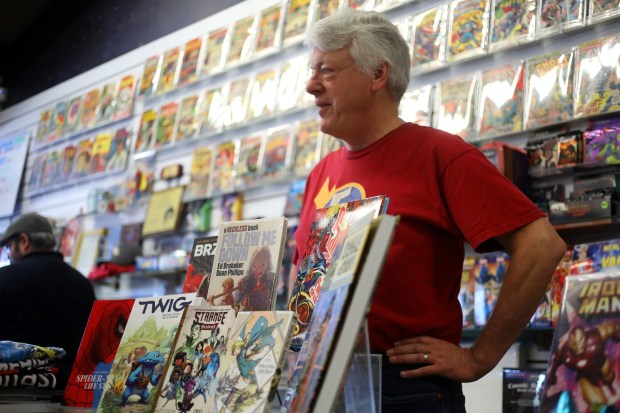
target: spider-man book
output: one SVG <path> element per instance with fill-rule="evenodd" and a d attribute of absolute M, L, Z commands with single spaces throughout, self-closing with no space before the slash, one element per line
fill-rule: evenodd
<path fill-rule="evenodd" d="M 113 299 L 111 300 L 97 300 L 94 304 L 76 358 L 64 395 L 62 405 L 90 409 L 96 407 L 101 396 L 114 357 L 116 353 L 131 310 L 135 299 Z"/>

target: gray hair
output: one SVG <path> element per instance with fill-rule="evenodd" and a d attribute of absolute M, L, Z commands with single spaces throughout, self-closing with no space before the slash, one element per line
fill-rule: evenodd
<path fill-rule="evenodd" d="M 387 83 L 387 89 L 398 104 L 406 90 L 409 82 L 410 54 L 408 46 L 397 27 L 385 16 L 376 12 L 368 12 L 351 9 L 343 9 L 319 21 L 311 27 L 306 40 L 307 45 L 325 52 L 333 52 L 349 46 L 351 55 L 359 70 L 366 75 L 372 76 L 383 62 L 390 64 L 390 71 Z"/>
<path fill-rule="evenodd" d="M 33 232 L 28 234 L 29 240 L 36 249 L 45 250 L 53 250 L 56 244 L 56 240 L 54 234 L 46 232 Z"/>

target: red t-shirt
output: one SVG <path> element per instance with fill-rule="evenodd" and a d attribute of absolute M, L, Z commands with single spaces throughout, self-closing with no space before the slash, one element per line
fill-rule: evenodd
<path fill-rule="evenodd" d="M 534 204 L 488 161 L 480 151 L 456 136 L 430 128 L 406 123 L 361 151 L 349 151 L 345 147 L 330 154 L 315 167 L 308 177 L 299 226 L 295 234 L 297 248 L 293 261 L 296 265 L 308 238 L 310 225 L 316 209 L 330 205 L 383 194 L 390 198 L 387 213 L 401 217 L 375 293 L 368 318 L 372 352 L 382 352 L 392 347 L 395 341 L 424 334 L 458 344 L 461 338 L 462 314 L 458 298 L 464 253 L 464 242 L 469 242 L 476 251 L 489 251 L 502 248 L 493 238 L 545 216 Z"/>

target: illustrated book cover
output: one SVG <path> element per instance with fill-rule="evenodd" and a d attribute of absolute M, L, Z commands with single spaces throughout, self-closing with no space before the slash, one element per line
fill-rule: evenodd
<path fill-rule="evenodd" d="M 534 40 L 535 36 L 536 14 L 537 1 L 533 0 L 494 0 L 492 4 L 491 17 L 491 28 L 490 43 L 489 47 L 491 51 L 499 50 Z"/>
<path fill-rule="evenodd" d="M 67 111 L 67 116 L 65 124 L 65 133 L 70 134 L 76 132 L 78 129 L 82 110 L 83 100 L 83 96 L 77 96 L 70 99 L 68 104 Z"/>
<path fill-rule="evenodd" d="M 195 292 L 197 297 L 207 298 L 207 291 L 213 266 L 217 244 L 217 236 L 205 236 L 203 237 L 198 237 L 194 239 L 182 291 L 184 293 L 191 293 Z"/>
<path fill-rule="evenodd" d="M 97 410 L 98 413 L 122 412 L 132 412 L 139 408 L 142 411 L 148 411 L 152 409 L 156 393 L 161 387 L 162 371 L 172 351 L 173 341 L 179 326 L 184 308 L 193 301 L 195 294 L 174 294 L 156 297 L 136 298 L 128 319 L 127 324 L 111 366 Z"/>
<path fill-rule="evenodd" d="M 129 75 L 122 77 L 119 83 L 118 92 L 116 97 L 113 118 L 115 120 L 124 119 L 131 115 L 133 108 L 133 103 L 136 86 L 136 79 L 134 75 Z"/>
<path fill-rule="evenodd" d="M 173 142 L 179 104 L 175 101 L 169 102 L 161 106 L 158 117 L 155 141 L 155 148 L 157 149 L 169 145 Z"/>
<path fill-rule="evenodd" d="M 100 89 L 96 88 L 91 90 L 85 95 L 82 108 L 82 112 L 80 118 L 79 129 L 88 129 L 92 128 L 95 124 L 97 120 L 97 116 L 101 94 Z"/>
<path fill-rule="evenodd" d="M 254 54 L 254 59 L 279 50 L 280 45 L 281 35 L 281 25 L 282 7 L 281 3 L 278 3 L 261 10 L 258 19 L 258 32 Z"/>
<path fill-rule="evenodd" d="M 218 240 L 211 278 L 209 284 L 207 301 L 212 305 L 228 305 L 235 306 L 241 311 L 274 310 L 277 292 L 277 277 L 279 276 L 287 230 L 287 220 L 284 216 L 249 220 L 224 222 L 220 223 L 218 235 Z"/>
<path fill-rule="evenodd" d="M 207 34 L 205 42 L 205 50 L 201 68 L 199 69 L 203 75 L 213 73 L 222 69 L 227 53 L 226 54 L 227 46 L 226 41 L 228 38 L 227 34 L 228 32 L 228 26 L 223 27 L 212 30 Z"/>
<path fill-rule="evenodd" d="M 96 123 L 99 124 L 112 120 L 114 113 L 115 103 L 119 85 L 118 81 L 113 81 L 102 86 L 100 100 L 97 114 L 97 118 Z"/>
<path fill-rule="evenodd" d="M 277 83 L 279 76 L 278 69 L 272 68 L 257 73 L 253 78 L 250 87 L 247 120 L 266 118 L 273 116 L 275 112 L 276 104 Z"/>
<path fill-rule="evenodd" d="M 197 79 L 198 67 L 200 60 L 203 44 L 202 38 L 198 37 L 185 42 L 179 73 L 177 85 L 179 87 L 186 85 L 193 82 Z"/>
<path fill-rule="evenodd" d="M 233 23 L 230 30 L 230 39 L 226 56 L 226 66 L 229 67 L 245 62 L 249 59 L 255 46 L 256 36 L 256 16 L 252 15 L 251 16 L 243 17 Z"/>
<path fill-rule="evenodd" d="M 431 126 L 433 118 L 433 111 L 434 85 L 427 85 L 422 87 L 405 92 L 399 104 L 399 116 L 405 121 L 424 126 Z"/>
<path fill-rule="evenodd" d="M 93 409 L 97 407 L 105 385 L 112 363 L 116 354 L 131 311 L 134 303 L 134 299 L 115 299 L 111 300 L 96 300 L 93 305 L 75 361 L 68 382 L 61 405 L 87 409 Z"/>
<path fill-rule="evenodd" d="M 311 0 L 292 0 L 286 2 L 286 10 L 284 19 L 283 40 L 283 47 L 287 47 L 302 40 L 306 32 L 310 10 Z"/>
<path fill-rule="evenodd" d="M 197 117 L 197 113 L 201 103 L 199 95 L 193 95 L 183 98 L 179 111 L 179 117 L 176 128 L 175 141 L 182 141 L 194 137 L 198 128 L 199 124 Z"/>
<path fill-rule="evenodd" d="M 618 288 L 620 273 L 612 272 L 570 276 L 566 277 L 560 316 L 555 330 L 551 347 L 551 354 L 545 381 L 540 412 L 545 413 L 564 411 L 577 412 L 590 412 L 613 411 L 620 403 L 620 395 L 617 390 L 620 386 L 620 377 L 617 373 L 617 368 L 620 362 L 620 324 L 618 314 L 620 295 Z"/>
<path fill-rule="evenodd" d="M 477 95 L 479 82 L 479 74 L 474 73 L 462 75 L 441 81 L 439 85 L 436 89 L 435 103 L 437 107 L 434 114 L 434 121 L 438 129 L 455 134 L 466 140 L 475 140 L 476 136 L 475 127 Z"/>
<path fill-rule="evenodd" d="M 163 56 L 160 74 L 157 87 L 157 94 L 162 94 L 173 90 L 177 84 L 180 65 L 179 64 L 181 57 L 181 47 L 175 47 L 166 51 Z"/>
<path fill-rule="evenodd" d="M 145 62 L 141 79 L 139 90 L 139 95 L 147 97 L 150 96 L 154 93 L 156 85 L 158 84 L 159 74 L 160 69 L 161 65 L 162 56 L 157 55 L 155 56 L 150 56 Z"/>
<path fill-rule="evenodd" d="M 296 135 L 294 141 L 294 155 L 293 172 L 295 176 L 300 177 L 307 176 L 314 166 L 318 163 L 320 154 L 319 149 L 319 123 L 318 119 L 313 118 L 311 119 L 303 120 L 296 123 L 295 128 Z"/>
<path fill-rule="evenodd" d="M 215 150 L 213 172 L 211 175 L 211 193 L 220 194 L 231 192 L 234 184 L 233 175 L 237 145 L 237 141 L 227 141 L 219 144 Z"/>
<path fill-rule="evenodd" d="M 186 196 L 190 199 L 206 198 L 210 192 L 210 183 L 212 171 L 213 155 L 213 148 L 210 146 L 202 146 L 194 149 L 190 169 L 190 181 L 186 189 Z"/>
<path fill-rule="evenodd" d="M 450 13 L 448 41 L 448 60 L 452 62 L 478 55 L 486 53 L 488 37 L 488 31 L 490 0 L 452 0 L 450 9 Z"/>
<path fill-rule="evenodd" d="M 448 5 L 441 5 L 415 15 L 412 21 L 412 61 L 411 59 L 412 70 L 418 72 L 442 66 L 444 63 L 446 51 L 446 38 L 448 14 Z"/>
<path fill-rule="evenodd" d="M 479 100 L 478 135 L 480 139 L 520 132 L 523 127 L 523 100 L 524 88 L 523 84 L 524 76 L 524 64 L 520 63 L 483 71 L 481 77 L 481 87 Z"/>
<path fill-rule="evenodd" d="M 143 236 L 170 232 L 175 230 L 178 226 L 181 214 L 182 204 L 183 186 L 177 186 L 152 193 L 149 202 L 142 231 Z"/>
<path fill-rule="evenodd" d="M 238 158 L 235 168 L 235 188 L 242 189 L 251 187 L 258 182 L 259 174 L 258 170 L 263 140 L 263 136 L 259 134 L 240 138 Z"/>
<path fill-rule="evenodd" d="M 136 140 L 135 147 L 135 154 L 146 150 L 152 149 L 154 144 L 155 124 L 156 126 L 157 112 L 152 109 L 148 109 L 142 113 L 138 133 Z"/>
<path fill-rule="evenodd" d="M 292 133 L 292 129 L 290 125 L 285 125 L 268 130 L 266 135 L 260 168 L 260 173 L 262 181 L 275 180 L 287 176 L 289 172 L 291 163 L 293 142 Z"/>

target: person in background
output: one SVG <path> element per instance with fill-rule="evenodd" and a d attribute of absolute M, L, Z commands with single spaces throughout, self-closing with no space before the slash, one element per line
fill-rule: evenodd
<path fill-rule="evenodd" d="M 540 210 L 486 159 L 479 150 L 456 136 L 428 127 L 407 123 L 398 116 L 399 101 L 408 87 L 410 62 L 408 46 L 396 27 L 380 13 L 345 9 L 317 22 L 309 31 L 307 42 L 311 49 L 311 73 L 306 89 L 314 97 L 320 120 L 320 131 L 344 141 L 344 147 L 327 155 L 308 175 L 299 226 L 295 235 L 297 248 L 293 262 L 298 265 L 316 209 L 352 200 L 381 195 L 390 197 L 387 213 L 400 218 L 368 315 L 371 351 L 385 355 L 382 377 L 382 412 L 465 412 L 462 383 L 478 380 L 494 368 L 527 324 L 546 290 L 554 270 L 567 247 Z M 488 323 L 470 348 L 461 347 L 462 314 L 458 298 L 466 242 L 477 252 L 505 249 L 511 256 L 498 302 Z"/>
<path fill-rule="evenodd" d="M 95 298 L 93 286 L 83 275 L 65 262 L 62 255 L 54 250 L 56 240 L 50 223 L 44 216 L 34 213 L 22 216 L 12 223 L 0 237 L 0 245 L 7 249 L 11 261 L 11 265 L 0 268 L 0 340 L 7 340 L 43 346 L 61 347 L 67 352 L 61 363 L 56 389 L 64 389 L 82 338 Z"/>

